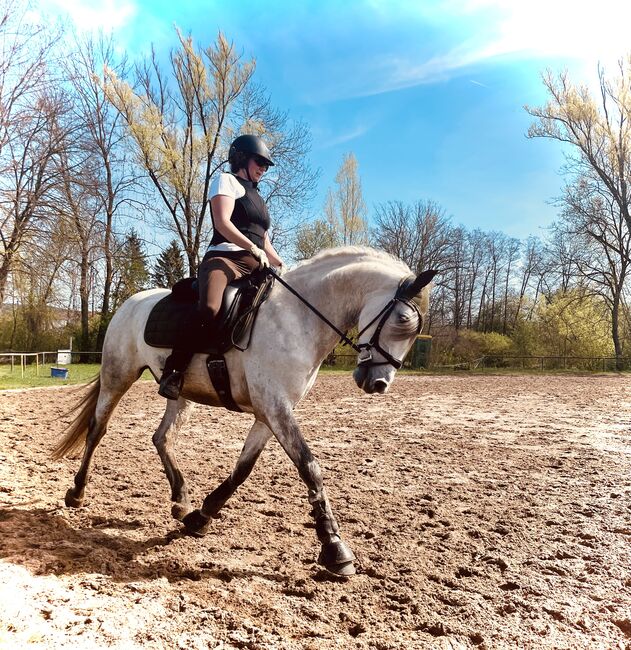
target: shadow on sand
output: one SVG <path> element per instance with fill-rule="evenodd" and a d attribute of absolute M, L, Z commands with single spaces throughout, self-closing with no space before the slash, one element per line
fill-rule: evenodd
<path fill-rule="evenodd" d="M 212 579 L 228 582 L 238 577 L 257 577 L 282 583 L 288 579 L 284 574 L 250 568 L 229 568 L 208 560 L 197 566 L 187 561 L 185 554 L 188 546 L 203 544 L 203 540 L 189 537 L 180 529 L 171 531 L 163 536 L 154 536 L 144 539 L 132 538 L 119 531 L 138 530 L 144 525 L 138 522 L 109 518 L 96 519 L 91 528 L 74 529 L 62 515 L 63 509 L 48 510 L 41 508 L 24 509 L 18 508 L 0 508 L 0 556 L 3 560 L 25 567 L 35 574 L 42 575 L 102 574 L 117 582 L 130 582 L 164 577 L 170 582 Z M 173 544 L 178 546 L 171 551 L 166 548 Z"/>

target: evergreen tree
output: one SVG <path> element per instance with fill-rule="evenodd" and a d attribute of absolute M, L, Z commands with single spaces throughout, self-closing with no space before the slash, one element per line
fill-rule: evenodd
<path fill-rule="evenodd" d="M 147 288 L 150 277 L 143 245 L 138 233 L 132 229 L 126 236 L 118 256 L 118 276 L 114 292 L 114 309 L 118 308 L 125 300 L 134 294 Z"/>
<path fill-rule="evenodd" d="M 156 262 L 153 270 L 152 277 L 153 282 L 156 287 L 165 288 L 170 288 L 178 281 L 184 278 L 185 274 L 185 266 L 183 254 L 177 240 L 173 239 L 167 248 L 161 253 Z"/>

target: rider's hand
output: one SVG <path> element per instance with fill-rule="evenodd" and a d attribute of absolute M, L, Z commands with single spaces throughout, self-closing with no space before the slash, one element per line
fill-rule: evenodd
<path fill-rule="evenodd" d="M 253 256 L 259 263 L 259 268 L 261 269 L 268 268 L 270 265 L 267 255 L 264 250 L 255 245 L 251 245 L 250 252 Z"/>

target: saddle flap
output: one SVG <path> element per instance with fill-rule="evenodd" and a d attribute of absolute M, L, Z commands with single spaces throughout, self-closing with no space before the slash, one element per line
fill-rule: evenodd
<path fill-rule="evenodd" d="M 243 350 L 247 348 L 258 309 L 269 293 L 273 281 L 272 277 L 261 271 L 256 271 L 250 275 L 239 279 L 228 285 L 223 296 L 221 309 L 218 314 L 218 333 L 216 338 L 198 351 L 207 352 L 222 353 L 233 347 Z M 155 347 L 175 347 L 179 334 L 185 327 L 185 323 L 192 318 L 197 310 L 198 286 L 196 278 L 187 278 L 175 284 L 170 295 L 159 301 L 150 314 L 145 329 L 145 342 Z"/>

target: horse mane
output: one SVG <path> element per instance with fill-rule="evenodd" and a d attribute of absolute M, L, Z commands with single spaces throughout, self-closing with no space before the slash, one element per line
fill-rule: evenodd
<path fill-rule="evenodd" d="M 312 257 L 301 261 L 292 268 L 291 271 L 307 268 L 311 266 L 322 262 L 340 260 L 345 257 L 366 258 L 373 260 L 377 263 L 384 263 L 397 271 L 410 274 L 411 272 L 407 264 L 385 251 L 365 246 L 341 246 L 331 248 L 323 249 Z"/>

